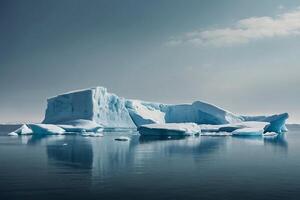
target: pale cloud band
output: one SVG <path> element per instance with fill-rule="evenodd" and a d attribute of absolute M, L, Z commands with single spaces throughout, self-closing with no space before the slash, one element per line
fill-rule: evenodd
<path fill-rule="evenodd" d="M 169 38 L 171 39 L 166 44 L 173 46 L 173 45 L 188 44 L 198 45 L 203 46 L 211 45 L 216 46 L 228 46 L 250 42 L 250 41 L 264 38 L 285 37 L 300 34 L 300 8 L 297 9 L 289 12 L 287 12 L 279 15 L 275 17 L 270 17 L 266 16 L 262 17 L 253 17 L 240 20 L 236 22 L 233 26 L 217 29 L 205 30 L 189 32 L 186 33 L 182 36 Z"/>

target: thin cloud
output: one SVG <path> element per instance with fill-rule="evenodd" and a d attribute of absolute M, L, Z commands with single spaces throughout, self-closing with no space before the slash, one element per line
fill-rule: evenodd
<path fill-rule="evenodd" d="M 266 16 L 262 17 L 253 17 L 240 20 L 236 22 L 233 26 L 217 29 L 205 30 L 189 32 L 185 33 L 183 36 L 170 38 L 167 44 L 173 46 L 184 44 L 190 44 L 204 46 L 210 45 L 215 46 L 230 46 L 238 44 L 242 44 L 247 43 L 251 41 L 265 38 L 284 37 L 300 34 L 300 8 L 296 9 L 296 10 L 284 13 L 279 15 L 275 17 L 270 17 Z"/>

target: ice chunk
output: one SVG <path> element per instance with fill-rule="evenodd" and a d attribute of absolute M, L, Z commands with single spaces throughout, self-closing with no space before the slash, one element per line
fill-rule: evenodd
<path fill-rule="evenodd" d="M 247 122 L 243 122 L 231 124 L 217 125 L 200 125 L 201 129 L 201 131 L 205 133 L 210 132 L 227 132 L 229 133 L 239 129 L 246 128 L 252 128 L 264 130 L 264 128 L 270 123 L 266 122 L 262 122 L 248 121 Z"/>
<path fill-rule="evenodd" d="M 166 122 L 165 121 L 165 113 L 161 111 L 161 107 L 165 105 L 162 104 L 145 102 L 137 100 L 127 100 L 126 103 L 126 108 L 127 108 L 132 119 L 136 126 L 138 127 L 145 124 L 162 123 Z"/>
<path fill-rule="evenodd" d="M 199 101 L 195 101 L 192 105 L 188 104 L 176 105 L 171 105 L 167 107 L 165 118 L 166 123 L 176 123 L 193 122 L 199 124 L 213 124 L 213 125 L 233 123 L 242 122 L 242 118 L 231 113 L 214 105 Z"/>
<path fill-rule="evenodd" d="M 8 136 L 18 136 L 18 133 L 14 132 L 10 132 L 12 133 L 8 133 Z"/>
<path fill-rule="evenodd" d="M 282 113 L 282 114 L 267 116 L 243 116 L 241 117 L 245 120 L 243 121 L 255 121 L 268 122 L 271 124 L 266 128 L 265 132 L 274 132 L 279 133 L 286 132 L 287 130 L 285 123 L 289 116 L 288 113 Z"/>
<path fill-rule="evenodd" d="M 270 123 L 267 127 L 266 125 L 264 132 L 271 132 L 282 133 L 285 128 L 286 128 L 285 125 L 286 119 L 288 118 L 288 114 L 286 113 L 285 113 L 278 115 L 274 115 L 274 116 L 271 121 L 270 119 Z"/>
<path fill-rule="evenodd" d="M 233 134 L 230 132 L 202 132 L 198 135 L 205 136 L 230 136 Z"/>
<path fill-rule="evenodd" d="M 84 132 L 80 135 L 86 137 L 102 137 L 105 136 L 101 133 L 86 132 Z"/>
<path fill-rule="evenodd" d="M 31 124 L 30 127 L 32 130 L 34 135 L 35 134 L 51 135 L 54 134 L 64 134 L 65 132 L 66 131 L 58 126 L 50 124 Z"/>
<path fill-rule="evenodd" d="M 12 134 L 15 133 L 19 135 L 25 135 L 32 134 L 33 133 L 31 129 L 25 124 L 24 123 L 21 127 L 16 130 L 12 132 Z"/>
<path fill-rule="evenodd" d="M 143 125 L 138 128 L 139 133 L 144 136 L 150 135 L 157 136 L 157 135 L 164 136 L 178 136 L 193 135 L 201 132 L 200 126 L 194 123 L 167 123 L 163 124 L 153 124 Z"/>
<path fill-rule="evenodd" d="M 87 120 L 80 119 L 76 120 L 73 120 L 65 122 L 60 123 L 62 124 L 57 124 L 58 126 L 62 128 L 67 132 L 84 132 L 82 131 L 91 132 L 98 132 L 103 131 L 103 127 L 95 122 L 90 120 Z"/>
<path fill-rule="evenodd" d="M 119 137 L 114 139 L 117 141 L 128 141 L 131 139 L 129 137 L 121 136 Z"/>
<path fill-rule="evenodd" d="M 93 88 L 79 91 L 76 91 L 61 95 L 48 99 L 48 104 L 44 121 L 44 123 L 48 123 L 57 124 L 73 120 L 82 119 L 94 121 L 99 124 L 103 125 L 105 127 L 129 127 L 136 128 L 130 116 L 128 111 L 125 106 L 125 98 L 119 98 L 117 95 L 107 92 L 106 88 L 100 87 Z"/>
<path fill-rule="evenodd" d="M 274 132 L 267 132 L 262 135 L 265 137 L 274 137 L 278 136 L 278 134 Z"/>
<path fill-rule="evenodd" d="M 232 132 L 232 135 L 237 136 L 260 136 L 262 135 L 264 131 L 263 129 L 255 128 L 241 128 L 243 129 L 238 129 Z"/>

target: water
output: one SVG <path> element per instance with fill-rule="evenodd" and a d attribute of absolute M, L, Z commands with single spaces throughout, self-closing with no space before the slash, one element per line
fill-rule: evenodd
<path fill-rule="evenodd" d="M 34 137 L 8 137 L 3 130 L 0 137 L 0 200 L 27 199 L 33 200 L 38 199 L 138 199 L 220 199 L 225 200 L 244 199 L 300 199 L 300 159 L 298 153 L 300 149 L 300 128 L 290 127 L 290 132 L 281 137 L 272 139 L 254 138 L 220 137 L 190 137 L 183 139 L 171 139 L 163 140 L 142 138 L 138 135 L 131 135 L 127 133 L 113 133 L 107 134 L 102 138 L 87 138 L 79 136 L 52 136 L 40 138 Z M 113 140 L 121 135 L 130 136 L 131 140 L 127 142 L 121 142 Z"/>

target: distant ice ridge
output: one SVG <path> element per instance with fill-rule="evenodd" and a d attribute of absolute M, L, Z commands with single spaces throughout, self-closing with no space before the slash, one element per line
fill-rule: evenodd
<path fill-rule="evenodd" d="M 214 105 L 205 102 L 197 101 L 191 104 L 181 104 L 177 105 L 171 104 L 154 103 L 138 100 L 133 100 L 121 98 L 114 94 L 107 92 L 107 89 L 102 87 L 96 87 L 89 89 L 77 91 L 64 94 L 48 99 L 48 105 L 43 123 L 52 124 L 59 124 L 61 128 L 75 128 L 67 124 L 75 120 L 84 120 L 92 122 L 104 128 L 134 128 L 143 127 L 149 129 L 153 132 L 153 127 L 158 126 L 157 130 L 162 128 L 169 129 L 169 123 L 178 124 L 194 123 L 203 126 L 207 125 L 219 132 L 234 132 L 238 135 L 238 129 L 247 128 L 254 128 L 250 126 L 245 126 L 245 122 L 252 121 L 265 122 L 263 129 L 259 128 L 259 132 L 274 132 L 279 133 L 286 131 L 285 122 L 288 117 L 287 113 L 269 116 L 249 116 L 237 115 Z M 249 133 L 254 130 L 246 129 L 243 133 Z M 150 124 L 159 124 L 157 125 L 145 126 Z M 67 125 L 62 127 L 61 124 Z M 181 125 L 178 129 L 181 130 Z M 204 127 L 203 131 L 207 130 Z"/>

